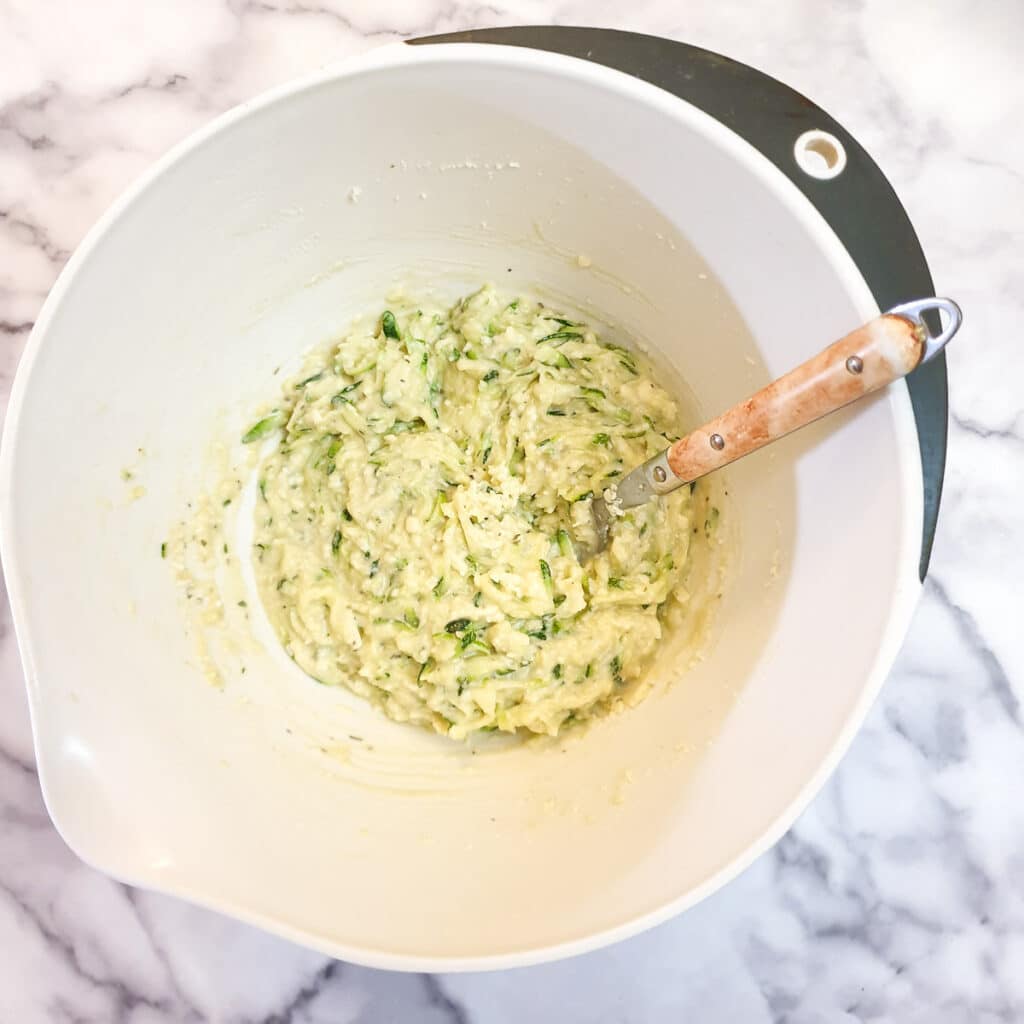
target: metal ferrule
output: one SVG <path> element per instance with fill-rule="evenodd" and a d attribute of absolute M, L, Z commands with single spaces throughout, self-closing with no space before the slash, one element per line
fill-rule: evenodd
<path fill-rule="evenodd" d="M 667 460 L 668 448 L 653 457 L 626 475 L 616 486 L 616 503 L 623 508 L 635 507 L 646 502 L 656 495 L 668 494 L 688 482 L 677 476 L 670 467 Z"/>

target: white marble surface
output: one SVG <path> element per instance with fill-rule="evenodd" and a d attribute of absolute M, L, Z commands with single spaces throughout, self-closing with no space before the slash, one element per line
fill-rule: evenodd
<path fill-rule="evenodd" d="M 777 0 L 770 8 L 729 0 L 603 2 L 512 0 L 483 4 L 458 0 L 191 0 L 17 1 L 0 4 L 0 401 L 45 293 L 90 224 L 125 185 L 171 144 L 224 108 L 317 64 L 404 36 L 483 25 L 548 22 L 609 25 L 677 37 L 745 60 L 789 82 L 839 117 L 873 152 L 910 210 L 939 286 L 963 302 L 968 323 L 950 354 L 952 413 L 946 494 L 930 580 L 899 662 L 867 724 L 835 776 L 781 843 L 726 889 L 683 917 L 631 941 L 569 962 L 502 974 L 432 977 L 388 974 L 337 963 L 203 910 L 111 882 L 75 860 L 49 824 L 38 790 L 18 658 L 5 609 L 0 627 L 0 1022 L 217 1021 L 516 1024 L 520 1022 L 962 1022 L 1024 1021 L 1024 775 L 1021 509 L 1024 505 L 1024 407 L 1019 340 L 1024 310 L 1024 81 L 1017 47 L 1024 36 L 1024 6 L 1015 1 Z"/>

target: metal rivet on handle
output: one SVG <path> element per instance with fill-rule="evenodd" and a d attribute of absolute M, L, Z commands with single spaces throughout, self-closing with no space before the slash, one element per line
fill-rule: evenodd
<path fill-rule="evenodd" d="M 861 373 L 863 369 L 863 361 L 858 355 L 851 355 L 846 361 L 846 368 L 849 373 L 856 375 Z"/>
<path fill-rule="evenodd" d="M 710 435 L 709 442 L 713 449 L 720 451 L 725 448 L 725 439 L 719 434 L 715 433 Z"/>
<path fill-rule="evenodd" d="M 660 484 L 664 483 L 667 478 L 667 474 L 664 468 L 660 466 L 656 466 L 653 471 L 653 475 L 656 481 Z"/>

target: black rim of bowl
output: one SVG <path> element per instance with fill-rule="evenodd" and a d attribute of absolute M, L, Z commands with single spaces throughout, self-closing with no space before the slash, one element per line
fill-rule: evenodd
<path fill-rule="evenodd" d="M 666 38 L 616 30 L 558 26 L 515 26 L 442 34 L 410 40 L 413 45 L 466 42 L 509 45 L 555 52 L 595 62 L 649 82 L 681 98 L 710 115 L 754 146 L 795 184 L 828 223 L 861 272 L 880 309 L 934 294 L 933 281 L 915 230 L 888 180 L 867 152 L 841 124 L 807 98 L 772 77 L 720 54 Z M 922 582 L 927 572 L 938 516 L 946 457 L 948 405 L 947 368 L 943 353 L 906 378 L 916 426 L 923 476 L 923 525 L 919 574 Z M 813 129 L 834 135 L 845 149 L 847 162 L 842 174 L 824 181 L 801 171 L 792 152 L 797 137 Z"/>

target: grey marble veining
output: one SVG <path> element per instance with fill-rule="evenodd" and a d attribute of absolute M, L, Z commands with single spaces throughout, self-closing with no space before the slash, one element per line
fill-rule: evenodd
<path fill-rule="evenodd" d="M 1019 581 L 1024 577 L 1024 391 L 1018 335 L 1024 314 L 1024 83 L 1018 49 L 1024 34 L 1024 7 L 1011 0 L 924 2 L 780 0 L 769 7 L 721 0 L 609 2 L 518 0 L 493 4 L 421 0 L 286 2 L 258 0 L 80 4 L 47 2 L 0 6 L 0 401 L 5 403 L 17 359 L 47 289 L 90 224 L 129 182 L 174 142 L 232 104 L 320 63 L 409 35 L 486 25 L 546 22 L 608 25 L 677 37 L 751 62 L 813 97 L 861 139 L 893 181 L 918 230 L 939 288 L 963 302 L 967 324 L 949 354 L 952 413 L 946 492 L 929 582 L 897 666 L 865 727 L 835 775 L 787 836 L 731 885 L 687 914 L 631 941 L 571 961 L 513 972 L 441 977 L 389 974 L 335 962 L 204 910 L 112 882 L 76 861 L 51 826 L 39 794 L 20 670 L 6 607 L 0 625 L 0 1022 L 225 1021 L 469 1024 L 672 1022 L 991 1022 L 1024 1019 L 1024 736 L 1024 645 Z"/>

